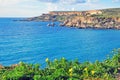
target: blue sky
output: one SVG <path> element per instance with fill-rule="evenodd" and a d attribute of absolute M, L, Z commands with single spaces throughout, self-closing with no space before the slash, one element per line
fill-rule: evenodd
<path fill-rule="evenodd" d="M 72 11 L 76 10 L 74 11 L 90 10 L 97 9 L 112 8 L 120 8 L 120 0 L 0 0 L 0 17 L 29 17 L 38 16 L 42 14 L 43 13 L 48 13 L 50 11 Z"/>

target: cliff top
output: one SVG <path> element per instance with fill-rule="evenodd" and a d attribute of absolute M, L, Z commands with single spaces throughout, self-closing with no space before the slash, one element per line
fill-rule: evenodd
<path fill-rule="evenodd" d="M 93 10 L 79 11 L 50 11 L 49 14 L 54 15 L 70 15 L 75 14 L 80 15 L 84 13 L 88 13 L 92 15 L 96 15 L 96 14 L 100 16 L 107 17 L 111 16 L 114 17 L 120 17 L 120 8 L 108 8 L 110 9 L 105 9 Z"/>

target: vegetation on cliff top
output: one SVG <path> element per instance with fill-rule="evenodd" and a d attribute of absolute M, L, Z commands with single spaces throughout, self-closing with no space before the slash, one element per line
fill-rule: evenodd
<path fill-rule="evenodd" d="M 100 29 L 120 29 L 120 8 L 113 8 L 109 9 L 96 10 L 84 11 L 54 11 L 47 13 L 49 14 L 44 14 L 40 16 L 27 19 L 30 21 L 59 21 L 63 23 L 60 23 L 60 26 L 77 27 L 78 28 L 90 28 L 97 29 L 95 28 Z"/>
<path fill-rule="evenodd" d="M 114 54 L 112 58 L 108 57 L 107 59 L 102 62 L 96 61 L 94 63 L 88 62 L 81 63 L 77 60 L 71 61 L 66 60 L 65 58 L 61 58 L 60 60 L 55 59 L 55 60 L 51 62 L 47 57 L 46 60 L 45 60 L 47 64 L 45 68 L 43 69 L 41 69 L 39 64 L 29 64 L 21 62 L 17 65 L 13 67 L 2 67 L 0 70 L 0 80 L 116 80 L 116 74 L 118 74 L 120 69 L 120 49 L 118 50 L 114 50 L 113 52 Z"/>
<path fill-rule="evenodd" d="M 33 20 L 37 21 L 42 20 L 44 21 L 49 20 L 54 20 L 52 21 L 56 20 L 59 21 L 63 21 L 70 18 L 71 17 L 77 16 L 73 14 L 74 15 L 61 15 L 63 16 L 57 15 L 52 15 L 49 13 L 47 14 L 43 14 L 43 15 L 31 18 L 27 19 L 29 20 Z M 120 19 L 120 8 L 112 8 L 108 9 L 102 9 L 98 11 L 102 11 L 102 14 L 98 15 L 100 14 L 95 15 L 98 17 L 107 17 L 105 18 L 110 17 L 119 17 Z M 62 13 L 61 12 L 67 13 L 72 12 L 76 12 L 74 11 L 52 11 L 55 12 L 60 13 L 58 12 Z M 83 13 L 86 11 L 76 11 L 79 12 L 83 12 Z M 84 17 L 84 15 L 81 15 L 81 17 Z M 92 14 L 91 16 L 93 16 Z M 96 9 L 96 11 L 97 11 L 97 10 Z"/>
<path fill-rule="evenodd" d="M 107 16 L 114 17 L 120 17 L 120 8 L 113 8 L 109 9 L 103 9 L 102 12 L 103 10 L 103 15 L 107 17 Z"/>

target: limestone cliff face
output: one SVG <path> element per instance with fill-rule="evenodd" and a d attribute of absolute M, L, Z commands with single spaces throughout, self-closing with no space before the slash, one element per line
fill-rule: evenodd
<path fill-rule="evenodd" d="M 110 28 L 116 29 L 120 29 L 120 20 L 119 22 L 120 18 L 103 18 L 105 17 L 101 18 L 89 17 L 74 17 L 74 18 L 66 20 L 67 21 L 64 21 L 63 25 L 66 26 L 71 27 L 84 28 L 93 28 L 106 29 L 112 29 Z"/>
<path fill-rule="evenodd" d="M 102 14 L 102 11 L 98 10 L 92 10 L 88 11 L 81 11 L 83 12 L 77 11 L 52 11 L 48 13 L 51 15 L 57 15 L 61 16 L 66 15 L 74 15 L 78 16 L 81 15 L 81 16 L 85 15 L 89 15 L 98 14 Z"/>
<path fill-rule="evenodd" d="M 81 11 L 52 11 L 47 14 L 44 14 L 40 16 L 32 18 L 30 18 L 30 20 L 41 21 L 41 20 L 44 21 L 58 21 L 63 22 L 59 25 L 64 26 L 72 27 L 83 28 L 90 28 L 105 29 L 120 29 L 120 8 L 114 8 L 112 9 L 97 10 Z"/>
<path fill-rule="evenodd" d="M 102 10 L 92 10 L 88 11 L 81 11 L 83 12 L 75 11 L 70 11 L 66 12 L 58 11 L 53 11 L 49 13 L 50 15 L 55 16 L 73 16 L 69 18 L 69 17 L 64 20 L 62 26 L 74 27 L 81 28 L 90 28 L 105 29 L 120 29 L 120 17 L 118 17 L 110 15 L 106 15 L 106 13 Z"/>

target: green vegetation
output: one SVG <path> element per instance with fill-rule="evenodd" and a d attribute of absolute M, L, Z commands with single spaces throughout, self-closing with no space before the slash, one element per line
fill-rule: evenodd
<path fill-rule="evenodd" d="M 102 14 L 94 14 L 90 16 L 95 17 L 101 18 L 102 17 L 107 18 L 111 18 L 116 17 L 120 18 L 120 8 L 113 8 L 109 9 L 104 9 L 100 10 L 102 11 Z"/>
<path fill-rule="evenodd" d="M 56 16 L 56 20 L 58 21 L 62 21 L 66 20 L 67 16 Z"/>
<path fill-rule="evenodd" d="M 107 59 L 102 62 L 96 61 L 94 63 L 88 62 L 81 63 L 77 60 L 71 61 L 66 60 L 65 58 L 61 58 L 60 60 L 55 59 L 55 60 L 51 62 L 47 57 L 46 60 L 45 59 L 47 65 L 46 66 L 44 69 L 41 69 L 39 64 L 29 64 L 21 62 L 14 68 L 10 67 L 6 67 L 0 70 L 0 80 L 113 80 L 117 79 L 115 77 L 118 72 L 119 72 L 120 62 L 120 50 L 118 49 L 113 51 L 114 54 L 112 58 L 108 57 Z"/>
<path fill-rule="evenodd" d="M 56 21 L 63 21 L 76 17 L 76 15 L 64 15 L 60 16 L 58 15 L 54 18 L 56 18 Z"/>
<path fill-rule="evenodd" d="M 31 21 L 60 21 L 64 22 L 66 20 L 74 19 L 74 17 L 79 17 L 77 18 L 82 17 L 86 17 L 86 15 L 89 19 L 89 17 L 93 17 L 97 18 L 95 17 L 100 18 L 107 18 L 105 19 L 110 18 L 120 18 L 120 8 L 112 8 L 108 9 L 103 9 L 99 10 L 102 11 L 102 14 L 97 14 L 89 15 L 84 13 L 87 11 L 77 11 L 75 12 L 79 12 L 83 14 L 79 15 L 74 14 L 74 11 L 52 11 L 54 12 L 58 12 L 56 13 L 62 12 L 68 14 L 66 13 L 73 12 L 73 14 L 69 15 L 71 14 L 65 15 L 51 15 L 50 13 L 46 14 L 44 14 L 40 16 L 29 18 L 26 20 Z"/>
<path fill-rule="evenodd" d="M 105 9 L 101 10 L 103 11 L 103 16 L 107 16 L 106 17 L 108 16 L 113 17 L 120 17 L 120 8 L 112 8 L 110 9 Z"/>

